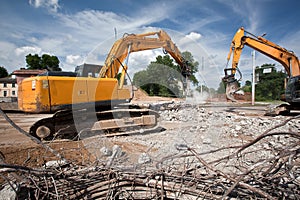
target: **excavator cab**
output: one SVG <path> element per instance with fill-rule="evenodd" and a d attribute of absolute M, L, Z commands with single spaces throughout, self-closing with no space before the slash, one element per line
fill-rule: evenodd
<path fill-rule="evenodd" d="M 87 133 L 104 133 L 111 136 L 125 135 L 153 130 L 159 126 L 158 120 L 159 116 L 157 112 L 150 109 L 136 108 L 136 106 L 128 105 L 133 97 L 131 88 L 127 87 L 123 87 L 128 68 L 127 64 L 129 53 L 134 52 L 162 48 L 173 57 L 180 66 L 181 72 L 185 78 L 184 82 L 185 88 L 188 87 L 188 79 L 191 69 L 180 51 L 170 37 L 165 31 L 161 30 L 156 32 L 151 32 L 140 34 L 128 34 L 115 42 L 112 47 L 103 65 L 84 64 L 77 67 L 73 76 L 50 76 L 41 76 L 24 79 L 19 86 L 18 104 L 21 111 L 33 113 L 55 113 L 52 117 L 40 119 L 31 126 L 30 130 L 30 134 L 35 137 L 42 140 L 48 140 L 56 138 L 67 138 L 72 139 L 78 137 L 80 138 Z M 122 70 L 120 79 L 117 78 L 118 74 Z"/>
<path fill-rule="evenodd" d="M 295 103 L 299 103 L 300 101 L 300 76 L 290 77 L 287 83 L 285 94 L 285 99 L 286 101 L 291 103 L 291 104 Z"/>

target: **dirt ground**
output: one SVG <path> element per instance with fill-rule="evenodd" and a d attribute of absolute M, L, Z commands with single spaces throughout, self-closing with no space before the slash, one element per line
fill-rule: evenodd
<path fill-rule="evenodd" d="M 34 142 L 29 138 L 18 131 L 7 122 L 4 117 L 0 116 L 0 152 L 4 155 L 6 163 L 31 167 L 40 167 L 48 161 L 52 160 L 56 160 L 55 156 L 48 152 L 42 147 Z M 86 143 L 96 140 L 93 138 L 87 138 L 86 140 L 76 141 L 58 141 L 49 143 L 48 145 L 60 153 L 67 159 L 75 163 L 82 164 L 92 164 L 97 158 L 96 151 L 90 149 L 86 150 Z M 242 113 L 249 116 L 260 117 L 264 115 L 265 110 L 265 106 L 250 106 L 249 102 L 245 104 L 231 104 L 227 102 L 222 97 L 217 99 L 210 99 L 205 102 L 201 102 L 201 106 L 208 110 L 208 112 L 223 111 L 230 113 Z M 97 140 L 97 144 L 93 144 L 93 148 L 97 147 L 99 149 L 103 146 L 111 148 L 115 145 L 120 146 L 127 154 L 132 156 L 134 163 L 137 159 L 137 157 L 140 153 L 149 151 L 149 146 L 143 144 L 139 142 L 127 141 L 124 138 L 120 140 L 112 138 L 107 139 L 102 137 Z M 24 130 L 28 132 L 31 125 L 38 120 L 47 117 L 51 116 L 51 114 L 31 114 L 19 112 L 14 112 L 18 109 L 16 104 L 1 104 L 1 109 L 6 108 L 7 115 L 12 119 L 12 121 Z M 148 104 L 163 104 L 163 102 L 180 102 L 187 101 L 187 99 L 180 99 L 157 97 L 150 97 L 144 92 L 140 90 L 136 90 L 132 103 L 137 105 Z M 187 127 L 190 128 L 194 126 L 193 122 L 185 121 L 187 122 L 182 123 L 166 121 L 161 121 L 161 127 L 166 130 L 179 130 L 183 127 Z M 196 103 L 193 99 L 188 102 Z M 156 149 L 152 147 L 151 151 L 155 151 Z M 156 134 L 160 134 L 159 130 Z"/>
<path fill-rule="evenodd" d="M 143 107 L 148 107 L 157 111 L 160 115 L 160 126 L 151 132 L 143 131 L 137 134 L 122 136 L 106 137 L 104 133 L 93 135 L 77 141 L 59 140 L 43 143 L 57 152 L 70 163 L 59 170 L 70 168 L 76 169 L 96 167 L 96 169 L 117 169 L 132 172 L 136 170 L 149 171 L 160 168 L 171 169 L 179 169 L 194 165 L 198 170 L 198 165 L 193 158 L 183 156 L 186 148 L 192 149 L 196 152 L 207 162 L 213 162 L 233 153 L 233 149 L 228 147 L 247 144 L 252 141 L 265 131 L 280 124 L 286 120 L 286 116 L 273 117 L 264 115 L 269 105 L 257 102 L 253 107 L 247 100 L 240 103 L 228 103 L 222 97 L 204 100 L 200 98 L 192 98 L 180 99 L 156 97 L 150 97 L 141 91 L 136 91 L 135 96 L 131 103 Z M 46 168 L 50 161 L 58 161 L 59 158 L 11 126 L 4 117 L 0 116 L 0 165 L 2 156 L 6 164 L 42 169 Z M 289 138 L 282 137 L 266 138 L 251 148 L 244 159 L 250 159 L 246 163 L 255 162 L 259 160 L 264 160 L 272 156 L 270 148 L 286 147 L 290 142 Z M 5 111 L 14 123 L 27 132 L 33 123 L 40 119 L 51 116 L 51 114 L 28 114 L 20 112 L 15 112 L 11 107 Z M 278 131 L 300 132 L 300 121 L 297 119 L 278 127 Z M 226 162 L 215 166 L 217 170 L 232 171 L 236 167 L 226 166 Z M 0 178 L 0 187 L 5 180 Z M 216 149 L 222 149 L 221 151 L 215 152 Z M 232 159 L 233 163 L 238 162 Z"/>
<path fill-rule="evenodd" d="M 47 162 L 56 158 L 39 145 L 34 142 L 29 138 L 18 131 L 13 127 L 0 115 L 0 152 L 4 155 L 6 163 L 31 167 L 39 167 Z M 82 141 L 57 141 L 59 142 L 49 143 L 50 147 L 56 150 L 69 160 L 79 164 L 88 164 L 94 162 L 95 160 L 94 156 L 89 153 L 83 146 Z M 0 106 L 4 109 L 7 114 L 19 127 L 28 132 L 31 125 L 40 119 L 50 117 L 52 114 L 30 114 L 19 112 L 15 103 L 2 103 Z M 136 104 L 143 103 L 167 101 L 171 101 L 173 98 L 154 97 L 150 97 L 142 91 L 138 90 L 135 94 L 134 98 L 132 102 Z M 138 144 L 134 145 L 132 143 L 127 145 L 121 144 L 117 142 L 113 142 L 108 146 L 119 145 L 126 147 L 123 149 L 133 153 L 137 149 L 145 150 L 143 146 Z M 135 149 L 131 149 L 133 145 Z"/>
<path fill-rule="evenodd" d="M 48 161 L 52 160 L 56 160 L 55 156 L 48 152 L 42 147 L 34 142 L 29 138 L 18 131 L 14 128 L 1 116 L 0 119 L 0 152 L 4 155 L 6 163 L 31 167 L 40 167 Z M 83 141 L 58 141 L 49 143 L 48 145 L 63 155 L 67 159 L 75 163 L 82 164 L 90 164 L 95 162 L 95 156 L 91 150 L 87 151 L 83 144 Z M 132 155 L 137 155 L 143 152 L 146 152 L 149 147 L 139 143 L 130 142 L 126 142 L 126 140 L 121 141 L 101 138 L 98 142 L 101 148 L 101 142 L 104 146 L 112 148 L 115 144 L 121 146 L 123 151 L 135 158 L 134 159 L 136 162 L 137 157 Z M 17 125 L 26 131 L 29 131 L 30 126 L 39 119 L 51 116 L 51 114 L 30 114 L 18 112 L 11 112 L 11 107 L 7 114 Z M 221 110 L 226 108 L 230 112 L 246 112 L 248 115 L 263 116 L 263 107 L 244 107 L 230 108 L 226 106 L 226 102 L 220 102 L 218 103 L 209 104 L 205 105 L 211 110 Z M 132 102 L 133 104 L 156 103 L 175 101 L 182 101 L 182 99 L 177 99 L 157 97 L 150 97 L 141 91 L 135 91 L 135 97 Z M 168 122 L 162 122 L 162 127 L 166 129 L 175 129 L 184 126 L 183 124 Z M 155 149 L 151 149 L 151 151 L 155 151 Z"/>
<path fill-rule="evenodd" d="M 251 141 L 258 135 L 269 128 L 285 120 L 284 116 L 275 118 L 264 116 L 267 105 L 259 104 L 252 106 L 247 102 L 235 104 L 226 102 L 221 99 L 210 99 L 207 101 L 198 101 L 200 98 L 192 99 L 179 99 L 156 97 L 149 97 L 141 91 L 137 91 L 135 97 L 132 101 L 133 104 L 154 108 L 160 115 L 160 126 L 156 129 L 150 132 L 144 132 L 142 131 L 138 134 L 123 136 L 107 137 L 103 134 L 92 136 L 76 141 L 60 140 L 43 143 L 58 152 L 69 164 L 60 169 L 56 167 L 56 170 L 90 168 L 104 169 L 139 170 L 155 171 L 159 165 L 168 168 L 184 168 L 193 163 L 199 165 L 193 159 L 184 157 L 173 160 L 171 155 L 178 155 L 182 153 L 180 147 L 190 147 L 200 153 L 213 151 L 217 148 L 244 144 Z M 0 116 L 0 165 L 2 157 L 5 164 L 41 169 L 48 168 L 49 164 L 57 162 L 60 159 L 41 145 L 33 141 L 28 137 L 17 130 L 8 123 L 4 117 Z M 8 117 L 19 127 L 28 132 L 31 125 L 40 119 L 51 116 L 51 114 L 30 114 L 19 112 L 14 112 L 11 107 L 6 112 Z M 208 161 L 212 161 L 228 155 L 233 151 L 229 148 L 223 148 L 225 150 L 211 154 L 203 154 L 202 158 Z M 292 128 L 296 131 L 300 130 L 300 121 L 295 121 L 282 129 Z M 0 177 L 0 188 L 5 185 L 6 181 Z M 264 154 L 260 156 L 255 155 L 251 155 L 255 158 L 262 158 L 269 154 Z M 10 175 L 3 174 L 5 178 L 10 177 Z M 222 165 L 216 167 L 224 168 Z M 270 144 L 276 143 L 269 141 Z"/>

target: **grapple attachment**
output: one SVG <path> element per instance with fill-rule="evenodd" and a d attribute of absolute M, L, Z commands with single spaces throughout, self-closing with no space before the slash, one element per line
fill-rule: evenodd
<path fill-rule="evenodd" d="M 226 98 L 234 102 L 236 102 L 238 101 L 234 98 L 234 94 L 241 89 L 239 87 L 238 84 L 238 80 L 236 79 L 234 74 L 230 74 L 228 75 L 227 71 L 231 71 L 231 73 L 233 69 L 224 69 L 225 75 L 222 80 L 223 80 L 224 83 L 226 83 Z"/>
<path fill-rule="evenodd" d="M 234 94 L 239 90 L 238 83 L 238 82 L 236 79 L 232 82 L 227 82 L 226 85 L 226 95 L 227 99 L 231 100 L 231 101 L 235 102 L 238 101 L 234 98 Z"/>

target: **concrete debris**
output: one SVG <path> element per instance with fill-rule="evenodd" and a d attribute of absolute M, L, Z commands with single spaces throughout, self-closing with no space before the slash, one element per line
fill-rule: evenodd
<path fill-rule="evenodd" d="M 46 162 L 44 166 L 47 168 L 55 168 L 63 166 L 67 164 L 68 164 L 66 160 L 52 160 L 54 161 L 50 161 Z"/>
<path fill-rule="evenodd" d="M 169 102 L 163 102 L 149 103 L 146 107 L 157 110 L 160 115 L 160 125 L 166 130 L 154 132 L 147 134 L 139 134 L 122 137 L 118 137 L 103 139 L 100 141 L 111 141 L 115 144 L 125 144 L 121 147 L 116 145 L 110 150 L 107 148 L 101 148 L 101 155 L 107 156 L 109 160 L 108 165 L 114 164 L 113 159 L 123 159 L 122 155 L 126 154 L 126 156 L 132 164 L 142 164 L 156 160 L 167 155 L 179 153 L 174 144 L 183 144 L 196 149 L 201 152 L 208 151 L 218 148 L 228 146 L 241 145 L 252 140 L 259 135 L 270 128 L 279 124 L 286 120 L 286 116 L 282 116 L 272 117 L 263 115 L 265 109 L 257 106 L 253 107 L 240 108 L 222 106 L 204 105 L 193 105 L 182 102 L 171 101 Z M 293 120 L 283 126 L 279 126 L 275 131 L 285 131 L 289 130 L 299 132 L 300 124 L 299 120 Z M 276 139 L 269 141 L 260 147 L 265 148 L 270 146 L 274 147 L 277 143 L 281 144 L 287 142 L 280 137 L 273 137 Z M 135 143 L 144 148 L 144 149 L 135 148 Z M 86 147 L 92 146 L 86 143 Z M 266 154 L 261 157 L 269 156 Z M 93 145 L 99 145 L 99 142 Z M 147 151 L 150 146 L 151 150 Z"/>
<path fill-rule="evenodd" d="M 0 193 L 0 200 L 13 200 L 17 199 L 17 195 L 16 193 L 12 187 L 13 187 L 16 188 L 16 185 L 15 184 L 11 186 L 9 184 L 5 184 L 1 190 Z"/>
<path fill-rule="evenodd" d="M 140 164 L 150 163 L 151 161 L 151 160 L 150 156 L 146 153 L 142 153 L 139 157 L 138 162 Z"/>
<path fill-rule="evenodd" d="M 104 156 L 111 156 L 113 152 L 108 148 L 106 147 L 102 147 L 100 150 Z"/>
<path fill-rule="evenodd" d="M 212 142 L 213 141 L 209 138 L 204 138 L 203 140 L 203 144 L 211 144 Z"/>
<path fill-rule="evenodd" d="M 191 187 L 191 181 L 196 181 L 195 186 L 200 186 L 194 195 L 197 196 L 204 191 L 214 192 L 215 196 L 205 196 L 211 199 L 221 199 L 231 194 L 234 199 L 240 195 L 246 195 L 257 193 L 257 197 L 265 197 L 272 200 L 268 194 L 272 194 L 276 197 L 289 197 L 289 199 L 299 199 L 300 194 L 298 189 L 300 184 L 299 171 L 299 135 L 300 123 L 299 118 L 288 121 L 286 116 L 271 117 L 256 113 L 261 112 L 262 108 L 249 106 L 245 108 L 225 105 L 221 106 L 188 104 L 183 102 L 170 101 L 142 105 L 159 111 L 161 125 L 165 130 L 161 131 L 155 131 L 144 134 L 134 134 L 126 136 L 102 137 L 85 138 L 82 143 L 87 151 L 93 155 L 93 163 L 106 163 L 107 175 L 103 176 L 103 166 L 89 167 L 78 174 L 73 171 L 69 175 L 76 175 L 76 179 L 64 179 L 66 174 L 55 178 L 63 178 L 58 182 L 51 179 L 38 171 L 29 170 L 30 177 L 37 176 L 31 187 L 35 186 L 38 191 L 42 191 L 34 184 L 39 180 L 43 180 L 38 184 L 45 184 L 51 191 L 51 195 L 57 193 L 56 186 L 60 187 L 59 193 L 64 194 L 66 190 L 73 192 L 72 188 L 65 190 L 65 185 L 61 184 L 65 180 L 67 186 L 71 186 L 69 180 L 90 181 L 96 173 L 100 176 L 85 185 L 89 186 L 73 193 L 73 198 L 87 191 L 98 195 L 103 194 L 103 190 L 109 189 L 113 186 L 125 186 L 114 181 L 125 181 L 129 191 L 134 188 L 131 184 L 127 184 L 128 180 L 134 180 L 138 185 L 139 192 L 143 184 L 147 182 L 145 194 L 149 194 L 149 188 L 152 184 L 155 188 L 162 186 L 157 194 L 169 193 L 168 188 L 174 189 L 178 186 L 180 190 L 174 190 L 176 199 L 191 199 L 177 195 L 186 191 L 190 193 L 195 191 L 195 187 Z M 0 197 L 4 196 L 5 199 L 15 199 L 9 188 L 4 187 Z M 67 164 L 60 161 L 48 161 L 45 167 L 59 167 L 63 164 Z M 144 172 L 138 176 L 131 172 L 125 176 L 119 173 L 131 170 Z M 146 177 L 144 171 L 155 168 L 159 173 L 155 175 L 151 172 Z M 100 178 L 105 184 L 99 184 L 95 187 L 89 184 L 99 182 Z M 91 169 L 95 169 L 90 176 L 85 176 Z M 264 138 L 262 133 L 268 133 L 270 137 Z M 161 169 L 166 169 L 168 173 L 162 173 Z M 254 187 L 244 187 L 251 183 Z M 204 173 L 210 173 L 206 178 Z M 216 187 L 220 182 L 222 187 Z M 286 135 L 276 133 L 285 133 L 289 131 Z M 243 191 L 237 195 L 236 191 Z M 43 178 L 48 178 L 47 183 Z M 122 169 L 114 171 L 110 169 Z M 113 194 L 110 190 L 107 194 Z M 107 176 L 108 180 L 102 178 Z M 200 182 L 197 177 L 202 178 Z"/>
<path fill-rule="evenodd" d="M 112 157 L 120 158 L 124 153 L 122 150 L 122 148 L 118 145 L 114 145 L 112 148 Z"/>

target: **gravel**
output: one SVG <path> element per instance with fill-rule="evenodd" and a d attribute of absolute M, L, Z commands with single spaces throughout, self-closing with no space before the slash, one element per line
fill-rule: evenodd
<path fill-rule="evenodd" d="M 285 116 L 270 117 L 262 115 L 262 107 L 248 107 L 243 111 L 244 107 L 237 107 L 240 108 L 233 112 L 234 106 L 215 105 L 208 105 L 202 104 L 196 105 L 188 104 L 185 102 L 178 102 L 173 101 L 153 104 L 147 104 L 150 108 L 155 109 L 160 113 L 160 125 L 166 130 L 144 134 L 140 134 L 128 136 L 122 136 L 111 138 L 101 138 L 101 143 L 107 152 L 113 152 L 112 147 L 115 143 L 119 144 L 127 158 L 128 164 L 141 164 L 150 162 L 154 163 L 165 157 L 180 152 L 175 146 L 184 145 L 195 149 L 199 152 L 209 151 L 217 148 L 236 145 L 240 145 L 250 141 L 270 128 L 274 127 L 287 119 Z M 300 128 L 300 124 L 299 120 L 294 120 L 276 129 L 276 131 L 292 131 L 299 132 Z M 85 141 L 87 149 L 93 149 L 93 153 L 96 154 L 99 160 L 104 158 L 106 153 L 102 149 L 102 153 L 95 153 L 94 145 L 100 145 L 93 138 L 93 142 Z M 130 151 L 126 151 L 129 145 L 137 144 L 144 147 L 143 149 L 134 149 Z M 275 146 L 278 141 L 268 141 L 265 145 Z M 223 156 L 225 155 L 217 154 L 214 156 Z"/>

